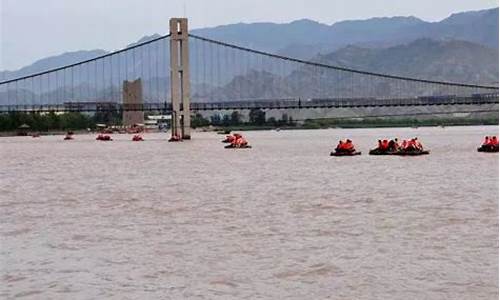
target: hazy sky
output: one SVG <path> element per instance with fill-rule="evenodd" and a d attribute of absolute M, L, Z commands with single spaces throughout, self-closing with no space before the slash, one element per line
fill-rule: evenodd
<path fill-rule="evenodd" d="M 108 50 L 118 49 L 146 35 L 156 33 L 167 34 L 169 17 L 186 16 L 190 19 L 190 28 L 196 28 L 243 22 L 255 22 L 266 21 L 283 23 L 298 19 L 307 18 L 328 24 L 343 20 L 397 15 L 406 16 L 412 15 L 428 21 L 436 21 L 444 18 L 455 12 L 483 9 L 498 6 L 498 0 L 304 0 L 77 0 L 0 0 L 0 69 L 15 69 L 29 64 L 40 58 L 69 51 L 98 48 Z"/>

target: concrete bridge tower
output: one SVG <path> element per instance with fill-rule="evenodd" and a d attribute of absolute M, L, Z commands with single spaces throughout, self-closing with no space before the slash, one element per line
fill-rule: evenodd
<path fill-rule="evenodd" d="M 172 133 L 172 137 L 176 136 L 185 139 L 190 139 L 190 91 L 189 68 L 189 51 L 188 44 L 189 40 L 188 31 L 188 22 L 187 18 L 172 18 L 170 21 L 170 63 L 172 114 L 172 120 L 171 125 Z"/>

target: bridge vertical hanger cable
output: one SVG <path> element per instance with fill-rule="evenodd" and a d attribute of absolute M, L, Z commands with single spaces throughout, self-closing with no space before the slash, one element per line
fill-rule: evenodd
<path fill-rule="evenodd" d="M 166 38 L 163 42 L 163 44 L 164 52 L 162 56 L 164 60 L 164 65 L 165 81 L 165 85 L 166 87 L 170 87 L 170 81 L 168 80 L 169 76 L 170 64 L 170 60 L 166 58 L 169 57 L 169 51 L 168 53 L 169 47 L 169 43 L 167 39 Z M 170 90 L 165 88 L 164 93 L 164 100 L 165 104 L 170 94 Z"/>
<path fill-rule="evenodd" d="M 141 85 L 144 86 L 146 78 L 145 79 L 144 60 L 144 52 L 142 48 L 139 48 L 140 52 L 139 53 L 140 67 L 140 71 Z M 145 100 L 144 93 L 143 91 L 143 101 Z M 144 88 L 143 89 L 144 91 Z"/>
<path fill-rule="evenodd" d="M 54 73 L 55 77 L 55 81 L 54 96 L 57 105 L 58 104 L 62 104 L 60 103 L 59 92 L 59 71 L 55 71 Z"/>
<path fill-rule="evenodd" d="M 218 98 L 218 92 L 220 88 L 221 64 L 220 56 L 220 52 L 221 52 L 223 47 L 217 47 L 215 51 L 215 63 L 216 67 L 215 72 L 216 72 L 215 83 L 215 87 L 216 87 L 214 91 L 215 93 L 216 101 L 220 101 Z"/>
<path fill-rule="evenodd" d="M 101 98 L 105 101 L 107 100 L 106 93 L 106 86 L 105 69 L 105 64 L 106 58 L 104 58 L 100 60 L 102 68 L 101 69 L 101 79 L 102 79 L 101 83 L 102 89 L 101 94 Z M 108 100 L 109 102 L 109 99 Z"/>
<path fill-rule="evenodd" d="M 159 62 L 160 56 L 159 58 L 160 53 L 158 44 L 155 45 L 154 57 L 155 65 L 154 63 L 155 69 L 155 81 L 154 79 L 155 85 L 155 94 L 154 92 L 155 97 L 154 101 L 157 102 L 159 101 L 159 92 L 160 88 L 159 83 Z"/>
<path fill-rule="evenodd" d="M 67 74 L 68 69 L 65 69 L 61 70 L 63 76 L 62 89 L 62 101 L 63 103 L 68 102 L 67 95 L 67 78 L 66 80 Z"/>

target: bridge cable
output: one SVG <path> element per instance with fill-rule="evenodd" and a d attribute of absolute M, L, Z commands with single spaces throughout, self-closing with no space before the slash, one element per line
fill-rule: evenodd
<path fill-rule="evenodd" d="M 247 52 L 275 58 L 294 62 L 311 66 L 315 66 L 352 73 L 386 78 L 407 81 L 420 82 L 432 84 L 440 84 L 450 86 L 457 86 L 474 88 L 499 90 L 499 87 L 495 86 L 491 86 L 472 84 L 459 83 L 447 81 L 439 81 L 416 78 L 379 73 L 360 70 L 337 66 L 330 65 L 322 63 L 309 61 L 285 56 L 262 51 L 244 47 L 219 41 L 207 38 L 192 34 L 189 34 L 190 37 L 218 45 L 232 48 Z"/>

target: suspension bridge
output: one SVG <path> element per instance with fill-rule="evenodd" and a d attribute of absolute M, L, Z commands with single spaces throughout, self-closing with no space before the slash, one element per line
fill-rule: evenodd
<path fill-rule="evenodd" d="M 195 35 L 188 33 L 187 18 L 170 19 L 170 33 L 97 57 L 37 73 L 6 79 L 0 82 L 0 113 L 17 112 L 94 112 L 110 110 L 128 112 L 159 112 L 172 115 L 172 135 L 190 138 L 190 118 L 192 112 L 201 111 L 263 109 L 298 109 L 377 107 L 392 107 L 498 105 L 498 86 L 439 81 L 372 72 L 331 65 L 322 60 L 321 55 L 308 61 L 240 46 Z M 498 106 L 479 111 L 498 112 Z"/>

